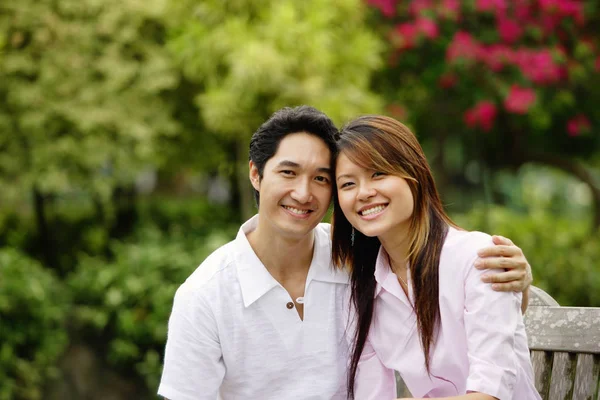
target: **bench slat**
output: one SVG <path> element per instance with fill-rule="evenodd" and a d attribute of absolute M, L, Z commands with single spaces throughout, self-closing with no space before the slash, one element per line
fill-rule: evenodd
<path fill-rule="evenodd" d="M 534 374 L 534 381 L 535 387 L 538 391 L 543 399 L 549 398 L 548 397 L 550 386 L 550 379 L 552 368 L 553 357 L 551 352 L 539 351 L 531 351 L 531 358 Z"/>
<path fill-rule="evenodd" d="M 529 307 L 536 306 L 559 306 L 559 303 L 547 293 L 543 290 L 539 288 L 534 286 L 530 286 L 530 293 L 529 304 L 528 302 Z"/>
<path fill-rule="evenodd" d="M 561 351 L 565 351 L 600 354 L 600 308 L 554 307 L 543 307 L 535 306 L 528 309 L 525 318 L 525 322 L 530 350 Z"/>
<path fill-rule="evenodd" d="M 597 389 L 599 379 L 600 365 L 600 357 L 589 354 L 579 354 L 577 358 L 574 392 L 574 399 L 591 400 Z"/>
<path fill-rule="evenodd" d="M 549 399 L 562 400 L 571 400 L 573 393 L 573 387 L 575 375 L 575 363 L 576 359 L 575 355 L 563 352 L 555 352 L 551 378 Z"/>

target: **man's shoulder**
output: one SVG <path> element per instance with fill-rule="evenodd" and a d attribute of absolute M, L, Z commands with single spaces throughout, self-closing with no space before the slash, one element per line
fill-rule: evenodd
<path fill-rule="evenodd" d="M 324 240 L 328 240 L 330 243 L 331 239 L 331 224 L 322 222 L 323 223 L 319 223 L 315 229 L 315 230 L 320 237 Z"/>
<path fill-rule="evenodd" d="M 194 271 L 180 287 L 191 290 L 201 288 L 213 283 L 225 272 L 233 266 L 236 252 L 236 247 L 235 240 L 223 245 L 212 252 Z"/>

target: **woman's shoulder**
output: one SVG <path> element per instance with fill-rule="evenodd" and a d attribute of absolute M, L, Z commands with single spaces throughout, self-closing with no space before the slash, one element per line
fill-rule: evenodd
<path fill-rule="evenodd" d="M 442 249 L 442 262 L 447 261 L 451 262 L 456 265 L 458 263 L 471 265 L 477 257 L 477 253 L 480 249 L 494 245 L 490 235 L 482 232 L 474 231 L 468 231 L 450 227 Z"/>
<path fill-rule="evenodd" d="M 463 230 L 463 229 L 453 227 L 449 227 L 447 236 L 445 241 L 444 246 L 455 246 L 474 245 L 480 243 L 492 243 L 491 235 L 483 232 Z"/>

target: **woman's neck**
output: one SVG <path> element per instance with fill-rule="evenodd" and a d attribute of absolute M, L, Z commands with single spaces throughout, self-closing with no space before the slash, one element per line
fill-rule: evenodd
<path fill-rule="evenodd" d="M 398 268 L 405 269 L 409 261 L 408 257 L 410 249 L 409 236 L 400 232 L 394 232 L 396 233 L 380 236 L 379 239 L 390 260 L 390 266 L 395 274 L 397 269 Z"/>

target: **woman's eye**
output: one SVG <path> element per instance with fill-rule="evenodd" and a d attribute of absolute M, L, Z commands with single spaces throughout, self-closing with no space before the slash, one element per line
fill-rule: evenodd
<path fill-rule="evenodd" d="M 340 187 L 340 189 L 346 188 L 351 186 L 352 184 L 353 186 L 353 182 L 347 182 L 343 183 Z"/>
<path fill-rule="evenodd" d="M 386 174 L 382 172 L 378 171 L 374 172 L 372 176 L 374 177 L 385 176 Z"/>

